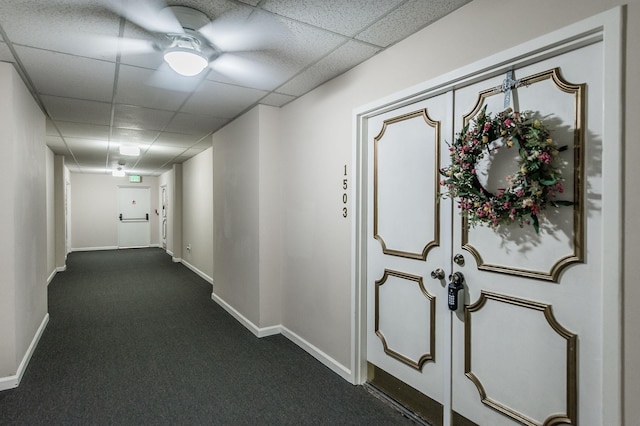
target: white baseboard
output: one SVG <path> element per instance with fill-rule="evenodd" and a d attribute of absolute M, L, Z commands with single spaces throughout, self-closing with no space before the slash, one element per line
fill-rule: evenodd
<path fill-rule="evenodd" d="M 6 377 L 0 378 L 0 391 L 11 389 L 18 387 L 25 372 L 28 364 L 47 325 L 49 320 L 49 314 L 47 313 L 37 331 L 19 366 L 15 375 Z"/>
<path fill-rule="evenodd" d="M 66 265 L 62 266 L 60 266 L 55 268 L 50 275 L 47 280 L 47 286 L 51 283 L 53 279 L 56 275 L 58 272 L 62 272 L 66 271 Z"/>
<path fill-rule="evenodd" d="M 113 250 L 117 250 L 119 246 L 104 246 L 102 247 L 86 247 L 72 248 L 71 251 L 73 252 L 92 251 Z"/>
<path fill-rule="evenodd" d="M 244 316 L 221 298 L 212 292 L 211 298 L 214 301 L 224 309 L 246 328 L 250 331 L 257 337 L 264 337 L 280 333 L 280 326 L 273 326 L 261 328 L 256 325 Z"/>
<path fill-rule="evenodd" d="M 352 375 L 351 370 L 344 366 L 336 360 L 331 357 L 327 354 L 292 331 L 281 325 L 281 333 L 290 340 L 306 351 L 320 362 L 345 380 L 351 383 L 352 381 Z"/>
<path fill-rule="evenodd" d="M 189 269 L 211 284 L 213 284 L 213 279 L 209 276 L 194 266 L 190 264 L 183 259 L 180 259 L 181 263 L 187 267 Z"/>
<path fill-rule="evenodd" d="M 352 382 L 352 377 L 351 370 L 347 368 L 312 344 L 284 326 L 280 325 L 260 328 L 254 324 L 235 309 L 214 293 L 213 292 L 211 298 L 257 337 L 259 338 L 277 334 L 281 334 L 303 349 L 331 370 L 347 381 Z"/>

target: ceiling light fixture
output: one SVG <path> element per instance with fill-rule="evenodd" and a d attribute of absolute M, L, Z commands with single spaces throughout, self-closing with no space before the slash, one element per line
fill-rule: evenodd
<path fill-rule="evenodd" d="M 117 168 L 112 171 L 112 176 L 117 177 L 124 177 L 125 175 L 125 173 L 121 166 Z"/>
<path fill-rule="evenodd" d="M 139 156 L 140 154 L 140 149 L 138 146 L 132 145 L 120 145 L 119 149 L 119 153 L 122 155 L 131 156 Z"/>
<path fill-rule="evenodd" d="M 186 34 L 171 35 L 173 40 L 170 47 L 164 52 L 164 59 L 171 68 L 177 73 L 184 76 L 195 76 L 199 74 L 209 65 L 209 61 L 202 53 L 200 47 L 201 43 L 197 38 Z"/>

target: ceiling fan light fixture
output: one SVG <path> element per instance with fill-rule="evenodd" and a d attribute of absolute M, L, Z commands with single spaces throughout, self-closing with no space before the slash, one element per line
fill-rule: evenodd
<path fill-rule="evenodd" d="M 184 76 L 195 76 L 199 74 L 209 65 L 209 61 L 201 52 L 199 47 L 200 43 L 197 38 L 184 35 L 179 35 L 174 38 L 171 46 L 164 52 L 164 61 L 177 73 Z"/>
<path fill-rule="evenodd" d="M 194 51 L 176 50 L 165 52 L 164 59 L 171 68 L 178 74 L 189 77 L 200 74 L 209 64 L 205 58 Z"/>

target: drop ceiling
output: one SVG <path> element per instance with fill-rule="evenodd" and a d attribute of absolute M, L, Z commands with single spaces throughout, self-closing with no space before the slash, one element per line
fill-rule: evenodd
<path fill-rule="evenodd" d="M 210 147 L 212 133 L 258 104 L 280 107 L 355 66 L 465 4 L 470 0 L 189 0 L 162 2 L 149 0 L 0 0 L 0 61 L 13 63 L 47 117 L 46 143 L 54 153 L 64 155 L 66 164 L 73 173 L 109 173 L 120 164 L 128 174 L 158 175 Z M 182 77 L 168 68 L 154 43 L 166 36 L 157 31 L 158 13 L 166 5 L 181 5 L 202 11 L 212 21 L 202 31 L 222 53 L 197 77 Z M 119 155 L 120 144 L 134 144 L 142 148 L 139 158 Z"/>

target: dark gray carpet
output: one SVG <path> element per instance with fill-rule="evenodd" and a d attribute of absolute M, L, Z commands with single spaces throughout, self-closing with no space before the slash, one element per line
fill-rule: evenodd
<path fill-rule="evenodd" d="M 360 387 L 349 384 L 287 339 L 279 335 L 258 339 L 210 299 L 211 286 L 182 265 L 176 264 L 160 249 L 128 250 L 71 253 L 67 271 L 58 274 L 48 288 L 50 321 L 18 388 L 0 393 L 0 425 L 220 425 L 405 425 L 413 422 Z"/>

